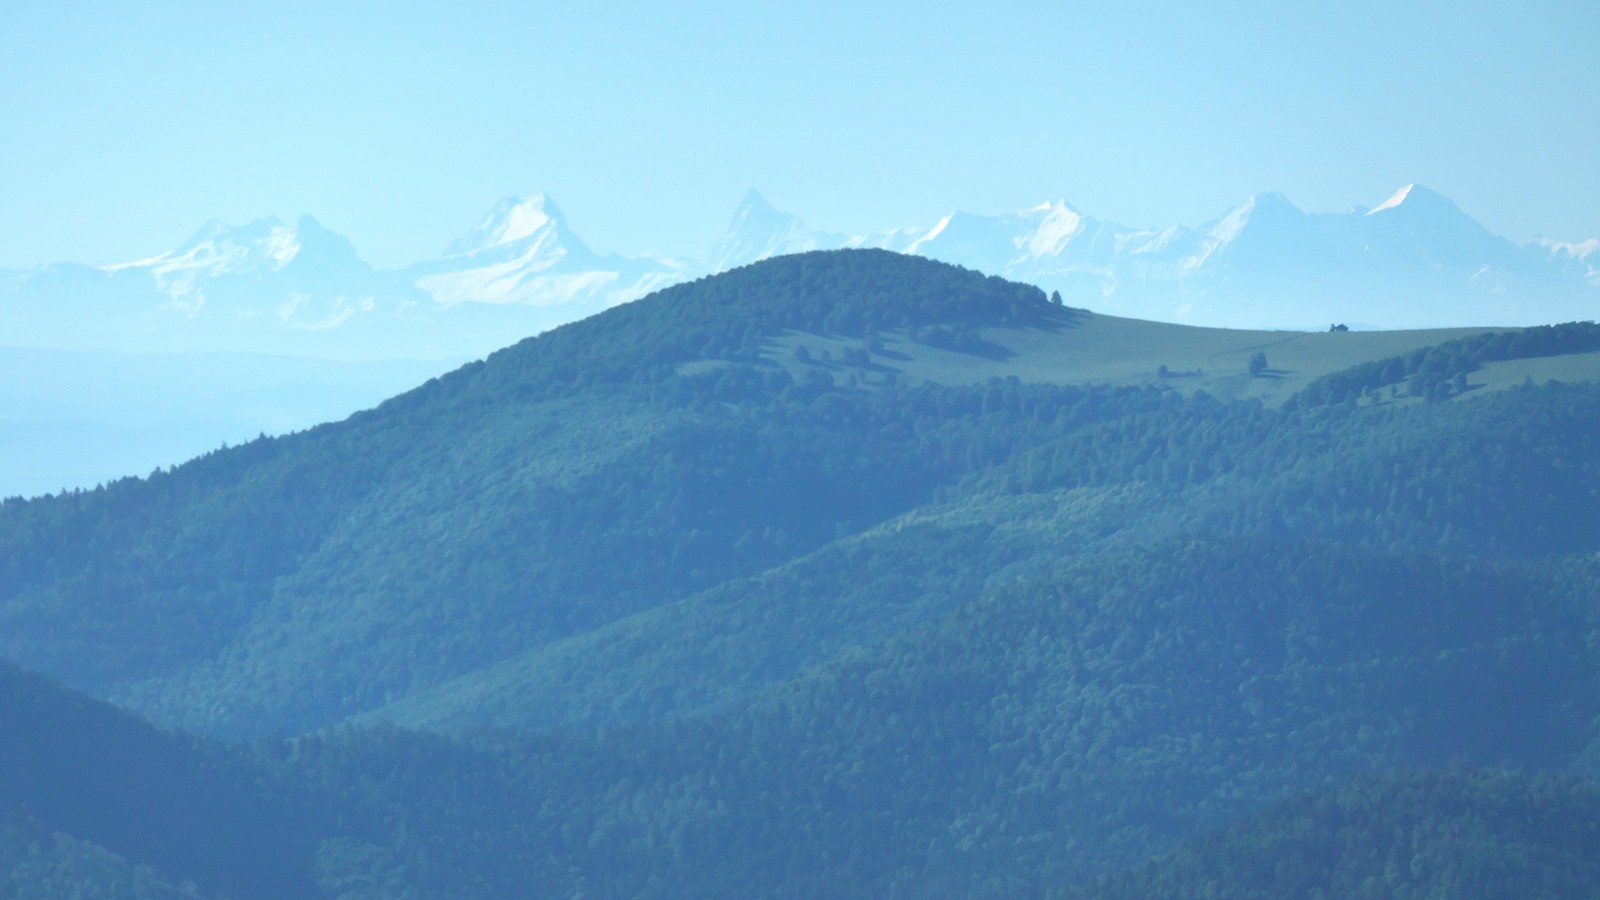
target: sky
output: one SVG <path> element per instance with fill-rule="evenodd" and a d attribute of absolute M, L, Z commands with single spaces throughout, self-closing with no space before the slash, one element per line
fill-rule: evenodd
<path fill-rule="evenodd" d="M 0 269 L 68 260 L 107 265 L 173 249 L 207 221 L 314 215 L 379 267 L 432 258 L 506 196 L 545 192 L 560 205 L 574 231 L 598 251 L 704 258 L 749 186 L 816 228 L 857 234 L 930 223 L 954 209 L 995 214 L 1062 198 L 1086 213 L 1128 225 L 1202 224 L 1258 191 L 1280 191 L 1308 212 L 1372 206 L 1413 180 L 1445 194 L 1491 230 L 1515 239 L 1600 237 L 1600 19 L 1593 2 L 1284 4 L 1280 3 L 545 3 L 101 3 L 9 3 L 0 17 Z"/>

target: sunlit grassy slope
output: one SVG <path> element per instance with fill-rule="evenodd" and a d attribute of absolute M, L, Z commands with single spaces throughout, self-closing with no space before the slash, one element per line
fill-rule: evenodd
<path fill-rule="evenodd" d="M 1222 398 L 1259 398 L 1270 406 L 1280 404 L 1313 379 L 1360 364 L 1492 330 L 1471 328 L 1396 331 L 1306 332 L 1217 329 L 1136 320 L 1072 310 L 1058 327 L 992 327 L 977 332 L 995 350 L 985 354 L 940 349 L 912 340 L 902 331 L 881 334 L 883 353 L 872 353 L 870 366 L 846 364 L 846 354 L 863 346 L 863 341 L 792 331 L 766 344 L 763 355 L 798 378 L 808 371 L 828 372 L 839 383 L 854 375 L 861 384 L 881 384 L 887 379 L 913 383 L 928 381 L 952 385 L 981 383 L 993 377 L 1016 376 L 1026 382 L 1065 384 L 1167 385 L 1188 393 L 1201 390 Z M 1590 358 L 1561 358 L 1557 366 L 1498 363 L 1486 384 L 1496 388 L 1522 382 L 1525 374 L 1539 380 L 1589 380 L 1600 376 L 1600 354 Z M 1247 374 L 1248 362 L 1257 351 L 1265 354 L 1270 367 L 1258 377 Z M 808 364 L 795 357 L 800 347 L 811 356 Z M 690 364 L 691 370 L 713 364 Z"/>

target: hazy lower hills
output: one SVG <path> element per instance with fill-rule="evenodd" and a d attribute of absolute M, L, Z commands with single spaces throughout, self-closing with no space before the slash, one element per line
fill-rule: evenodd
<path fill-rule="evenodd" d="M 1034 896 L 1107 878 L 1295 795 L 1342 786 L 1387 803 L 1371 772 L 1432 772 L 1454 761 L 1595 775 L 1600 595 L 1600 328 L 1584 323 L 1509 331 L 1305 334 L 1203 330 L 1095 316 L 1055 303 L 1038 289 L 925 260 L 873 250 L 783 257 L 679 286 L 504 350 L 341 422 L 237 447 L 102 489 L 0 505 L 0 655 L 170 727 L 254 744 L 226 751 L 129 722 L 112 747 L 151 741 L 172 770 L 226 775 L 194 790 L 291 831 L 284 870 L 335 896 Z M 196 876 L 106 836 L 61 829 L 175 880 Z M 1592 884 L 1592 872 L 1561 855 L 1528 864 L 1560 883 Z M 1508 812 L 1485 814 L 1483 840 L 1520 833 Z M 21 739 L 27 769 L 50 767 L 46 741 Z M 1453 815 L 1447 790 L 1403 803 Z M 90 702 L 51 689 L 34 706 L 48 710 Z M 1267 813 L 1264 842 L 1291 828 Z M 1581 784 L 1550 781 L 1581 805 Z M 35 822 L 69 798 L 36 803 Z M 1424 889 L 1452 884 L 1424 870 Z"/>
<path fill-rule="evenodd" d="M 458 366 L 459 362 L 408 360 L 356 362 L 232 353 L 158 355 L 0 347 L 0 497 L 26 496 L 86 488 L 176 464 L 227 445 L 238 445 L 261 435 L 300 430 L 370 407 L 439 373 Z"/>
<path fill-rule="evenodd" d="M 0 365 L 11 391 L 0 393 L 0 496 L 33 496 L 94 485 L 148 472 L 262 434 L 277 434 L 344 417 L 459 364 L 428 360 L 350 362 L 226 353 L 166 355 L 0 348 Z M 1223 397 L 1256 397 L 1279 404 L 1313 379 L 1350 366 L 1487 330 L 1481 329 L 1323 333 L 1205 329 L 1073 311 L 1070 327 L 989 329 L 978 332 L 998 354 L 987 356 L 922 345 L 899 330 L 881 334 L 882 352 L 870 368 L 851 367 L 844 360 L 861 345 L 857 339 L 799 331 L 773 338 L 762 355 L 799 378 L 810 370 L 792 358 L 799 347 L 842 382 L 854 374 L 862 385 L 880 383 L 888 376 L 909 382 L 973 383 L 1007 375 L 1048 383 L 1166 384 L 1189 393 L 1199 389 Z M 1501 389 L 1524 380 L 1585 380 L 1600 364 L 1600 356 L 1582 354 L 1498 363 L 1473 381 Z M 1264 353 L 1270 366 L 1261 378 L 1247 374 L 1250 357 Z M 719 363 L 687 363 L 689 373 Z"/>

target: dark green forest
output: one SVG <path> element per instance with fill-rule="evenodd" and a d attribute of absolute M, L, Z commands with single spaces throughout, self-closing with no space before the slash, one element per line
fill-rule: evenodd
<path fill-rule="evenodd" d="M 1600 737 L 1600 383 L 1532 382 L 1497 392 L 1458 388 L 1482 364 L 1594 351 L 1600 334 L 1590 323 L 1480 335 L 1322 377 L 1281 407 L 1183 393 L 1163 384 L 1059 384 L 1004 377 L 976 384 L 895 378 L 900 360 L 920 347 L 1006 360 L 1009 335 L 1071 328 L 1081 314 L 1023 286 L 922 259 L 868 250 L 787 256 L 674 288 L 518 344 L 345 421 L 245 445 L 98 489 L 0 505 L 0 655 L 21 667 L 0 670 L 0 893 L 47 897 L 1598 896 Z M 852 342 L 843 358 L 802 358 L 772 343 L 796 332 Z"/>
<path fill-rule="evenodd" d="M 1365 776 L 1342 788 L 1321 790 L 1280 802 L 1252 819 L 1216 830 L 1134 872 L 1105 878 L 1072 896 L 1114 898 L 1176 897 L 1261 898 L 1299 897 L 1422 898 L 1453 890 L 1459 895 L 1488 898 L 1568 898 L 1593 896 L 1600 873 L 1600 793 L 1594 784 L 1563 775 L 1451 769 L 1439 773 Z"/>

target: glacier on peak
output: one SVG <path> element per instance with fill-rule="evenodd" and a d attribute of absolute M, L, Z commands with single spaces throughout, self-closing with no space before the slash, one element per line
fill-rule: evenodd
<path fill-rule="evenodd" d="M 450 244 L 442 258 L 415 263 L 403 272 L 407 280 L 431 299 L 436 312 L 462 307 L 483 306 L 519 307 L 522 328 L 533 334 L 642 296 L 650 291 L 690 277 L 690 269 L 673 260 L 595 254 L 567 227 L 564 215 L 548 194 L 540 193 L 526 199 L 510 196 L 495 206 L 474 229 Z"/>
<path fill-rule="evenodd" d="M 1260 225 L 1267 222 L 1280 223 L 1302 219 L 1306 214 L 1280 192 L 1262 192 L 1254 195 L 1234 207 L 1221 217 L 1209 224 L 1207 231 L 1216 238 L 1225 242 L 1236 239 L 1250 225 Z"/>
<path fill-rule="evenodd" d="M 1177 266 L 1181 276 L 1186 277 L 1199 271 L 1219 255 L 1241 240 L 1248 233 L 1281 244 L 1284 238 L 1296 235 L 1304 226 L 1305 214 L 1280 192 L 1263 192 L 1252 196 L 1230 210 L 1220 218 L 1202 226 L 1202 232 L 1194 238 L 1194 247 Z M 1273 232 L 1272 238 L 1265 238 L 1267 232 Z"/>
<path fill-rule="evenodd" d="M 133 262 L 98 267 L 112 274 L 133 269 L 146 269 L 163 285 L 204 277 L 239 275 L 259 276 L 282 270 L 297 262 L 323 268 L 365 267 L 346 238 L 327 229 L 311 216 L 303 215 L 291 226 L 274 217 L 264 217 L 235 228 L 213 219 L 173 251 Z"/>
<path fill-rule="evenodd" d="M 1234 208 L 1214 223 L 1208 230 L 1209 235 L 1216 244 L 1225 244 L 1234 240 L 1242 233 L 1250 221 L 1257 204 L 1257 197 L 1252 197 Z"/>
<path fill-rule="evenodd" d="M 160 272 L 191 268 L 209 268 L 219 271 L 243 266 L 252 246 L 269 242 L 286 228 L 277 217 L 265 217 L 237 227 L 229 226 L 218 219 L 211 219 L 175 249 L 159 255 L 130 262 L 100 266 L 101 270 L 112 273 L 130 269 L 147 269 Z"/>
<path fill-rule="evenodd" d="M 98 267 L 59 265 L 38 270 L 15 292 L 13 305 L 0 311 L 0 321 L 14 344 L 65 349 L 149 352 L 230 351 L 319 355 L 331 358 L 394 357 L 396 352 L 358 338 L 379 309 L 417 302 L 415 287 L 375 271 L 360 258 L 349 241 L 307 214 L 290 225 L 275 217 L 259 218 L 237 227 L 212 219 L 172 251 L 132 262 Z M 324 335 L 309 342 L 294 335 L 313 332 Z"/>
<path fill-rule="evenodd" d="M 956 214 L 947 214 L 939 219 L 933 226 L 919 233 L 912 231 L 906 232 L 913 237 L 906 245 L 903 252 L 914 255 L 924 255 L 923 250 L 927 244 L 939 238 L 951 224 Z"/>
<path fill-rule="evenodd" d="M 505 198 L 488 213 L 475 228 L 451 243 L 445 250 L 445 256 L 462 255 L 493 247 L 525 240 L 544 232 L 556 232 L 567 238 L 565 217 L 553 200 L 541 192 L 524 199 L 514 196 Z"/>
<path fill-rule="evenodd" d="M 1381 204 L 1367 211 L 1365 215 L 1369 216 L 1377 214 L 1387 210 L 1399 207 L 1407 198 L 1416 185 L 1412 183 L 1402 187 Z"/>
<path fill-rule="evenodd" d="M 1381 220 L 1404 213 L 1410 216 L 1423 216 L 1440 220 L 1453 219 L 1457 221 L 1470 221 L 1475 226 L 1481 228 L 1449 198 L 1421 184 L 1411 183 L 1402 187 L 1386 200 L 1365 213 L 1364 218 L 1371 217 Z"/>
<path fill-rule="evenodd" d="M 1019 238 L 1026 250 L 1027 255 L 1034 257 L 1054 256 L 1059 254 L 1070 240 L 1082 230 L 1083 217 L 1063 201 L 1047 203 L 1028 211 L 1040 214 L 1040 220 L 1031 234 Z"/>

